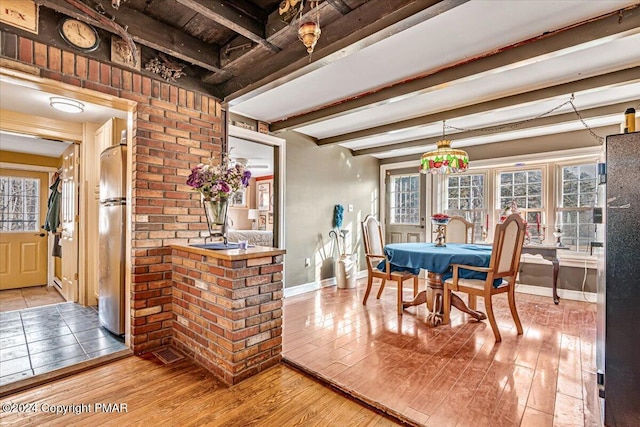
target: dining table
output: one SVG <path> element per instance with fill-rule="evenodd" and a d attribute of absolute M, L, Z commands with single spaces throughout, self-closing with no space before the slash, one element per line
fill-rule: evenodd
<path fill-rule="evenodd" d="M 393 243 L 384 246 L 384 252 L 391 265 L 392 270 L 407 270 L 417 274 L 422 269 L 427 270 L 427 286 L 425 290 L 419 292 L 412 301 L 403 303 L 403 308 L 419 305 L 426 302 L 429 313 L 427 317 L 427 323 L 434 327 L 442 324 L 444 316 L 443 295 L 443 281 L 452 276 L 451 264 L 462 264 L 488 268 L 491 257 L 491 246 L 484 245 L 448 243 L 440 246 L 434 243 Z M 479 311 L 473 310 L 466 305 L 461 298 L 452 293 L 451 300 L 451 305 L 480 321 L 486 319 L 486 315 Z M 485 279 L 487 274 L 470 270 L 460 269 L 460 276 L 466 278 Z"/>

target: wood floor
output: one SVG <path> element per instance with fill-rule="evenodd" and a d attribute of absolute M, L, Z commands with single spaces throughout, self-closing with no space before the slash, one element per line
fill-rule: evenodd
<path fill-rule="evenodd" d="M 123 426 L 316 426 L 394 426 L 398 424 L 367 408 L 342 396 L 314 380 L 282 364 L 267 370 L 231 388 L 220 383 L 209 373 L 186 359 L 164 366 L 156 359 L 143 359 L 134 356 L 31 390 L 2 399 L 3 410 L 0 414 L 0 423 L 3 427 L 14 426 L 100 426 L 104 425 Z M 16 411 L 21 404 L 32 404 L 23 408 L 37 412 L 7 412 L 6 404 L 14 404 Z M 57 408 L 62 412 L 66 404 L 68 410 L 82 412 L 62 414 L 44 413 Z M 114 408 L 123 409 L 127 411 L 106 413 L 107 404 L 119 404 Z"/>
<path fill-rule="evenodd" d="M 524 328 L 524 336 L 517 336 L 505 295 L 494 297 L 494 308 L 503 341 L 497 345 L 487 322 L 476 322 L 454 309 L 452 324 L 435 328 L 425 325 L 425 307 L 407 309 L 402 317 L 396 314 L 396 290 L 386 287 L 382 300 L 375 300 L 376 284 L 366 306 L 362 305 L 364 282 L 360 280 L 357 289 L 337 289 L 333 287 L 284 299 L 283 352 L 285 359 L 373 405 L 419 425 L 472 427 L 493 426 L 600 426 L 597 395 L 595 358 L 596 304 L 564 300 L 556 307 L 551 298 L 517 294 L 517 305 Z M 405 299 L 410 299 L 412 293 L 406 286 Z M 478 299 L 478 310 L 484 310 L 482 299 Z"/>
<path fill-rule="evenodd" d="M 0 290 L 0 312 L 4 312 L 24 309 L 66 302 L 57 290 L 49 286 L 37 286 L 18 289 Z"/>

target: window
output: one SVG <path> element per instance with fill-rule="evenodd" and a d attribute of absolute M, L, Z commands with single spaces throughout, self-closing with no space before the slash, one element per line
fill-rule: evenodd
<path fill-rule="evenodd" d="M 524 170 L 501 172 L 498 175 L 499 197 L 499 206 L 501 210 L 515 202 L 519 210 L 523 212 L 528 225 L 528 231 L 529 235 L 532 240 L 539 240 L 542 232 L 540 225 L 543 221 L 544 207 L 543 202 L 544 198 L 543 189 L 543 176 L 542 169 L 536 169 L 532 170 Z"/>
<path fill-rule="evenodd" d="M 39 231 L 39 227 L 40 185 L 38 179 L 17 177 L 4 176 L 0 178 L 0 231 L 11 232 L 35 232 Z"/>
<path fill-rule="evenodd" d="M 596 205 L 597 198 L 596 163 L 588 163 L 579 165 L 565 166 L 560 169 L 561 180 L 560 197 L 557 213 L 557 225 L 563 233 L 561 240 L 563 244 L 577 251 L 584 252 L 588 250 L 589 242 L 595 240 L 595 228 L 593 224 L 593 209 Z"/>
<path fill-rule="evenodd" d="M 420 174 L 412 174 L 410 175 L 401 175 L 391 176 L 390 207 L 390 223 L 395 224 L 403 224 L 416 225 L 420 224 Z"/>
<path fill-rule="evenodd" d="M 474 231 L 474 241 L 480 241 L 486 213 L 485 196 L 485 174 L 474 174 L 472 175 L 462 175 L 448 176 L 446 183 L 446 197 L 445 210 L 448 215 L 458 215 L 475 224 Z"/>

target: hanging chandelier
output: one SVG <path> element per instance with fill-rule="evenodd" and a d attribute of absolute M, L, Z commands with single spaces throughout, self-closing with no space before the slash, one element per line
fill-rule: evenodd
<path fill-rule="evenodd" d="M 441 174 L 459 173 L 467 171 L 469 164 L 469 157 L 467 151 L 451 148 L 451 141 L 445 138 L 445 123 L 443 120 L 443 138 L 436 142 L 437 149 L 426 153 L 421 156 L 420 173 Z"/>
<path fill-rule="evenodd" d="M 300 9 L 298 35 L 299 40 L 304 44 L 310 57 L 320 37 L 321 32 L 319 20 L 318 1 L 310 1 L 310 15 L 308 20 L 302 21 L 303 16 L 304 4 L 302 2 Z"/>

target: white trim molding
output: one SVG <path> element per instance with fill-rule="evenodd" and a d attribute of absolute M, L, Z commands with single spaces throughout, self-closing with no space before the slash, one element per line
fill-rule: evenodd
<path fill-rule="evenodd" d="M 284 288 L 284 298 L 291 297 L 305 293 L 310 292 L 316 291 L 320 289 L 325 287 L 336 286 L 337 282 L 335 277 L 325 279 L 291 287 L 292 288 Z M 367 274 L 367 270 L 361 270 L 356 274 L 356 279 L 366 278 L 368 273 Z"/>
<path fill-rule="evenodd" d="M 559 304 L 562 304 L 562 299 L 595 303 L 597 300 L 597 293 L 579 291 L 575 290 L 557 289 L 557 293 L 561 300 Z M 534 295 L 549 297 L 552 298 L 552 288 L 522 284 L 517 284 L 515 291 L 520 293 Z"/>

